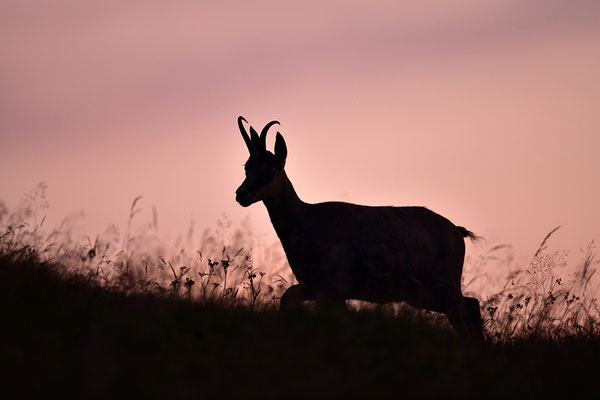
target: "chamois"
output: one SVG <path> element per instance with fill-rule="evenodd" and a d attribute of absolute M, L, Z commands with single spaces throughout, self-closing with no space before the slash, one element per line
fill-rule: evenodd
<path fill-rule="evenodd" d="M 250 126 L 250 137 L 244 126 L 246 119 L 239 116 L 238 126 L 250 154 L 244 165 L 246 178 L 236 191 L 236 201 L 244 207 L 263 200 L 275 230 L 282 244 L 290 266 L 299 283 L 288 288 L 280 299 L 280 313 L 296 308 L 305 300 L 314 300 L 322 307 L 344 307 L 347 298 L 377 303 L 404 301 L 415 307 L 445 313 L 457 332 L 479 339 L 483 338 L 481 319 L 478 299 L 462 296 L 461 280 L 465 251 L 464 238 L 477 239 L 473 233 L 424 207 L 372 207 L 341 202 L 305 203 L 299 198 L 284 170 L 287 148 L 283 136 L 277 131 L 274 154 L 266 150 L 267 130 L 280 122 L 271 120 L 259 134 Z"/>

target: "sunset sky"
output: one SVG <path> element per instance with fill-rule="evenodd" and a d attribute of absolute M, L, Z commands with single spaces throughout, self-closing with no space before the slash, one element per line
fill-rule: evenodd
<path fill-rule="evenodd" d="M 172 237 L 186 230 L 192 218 L 202 227 L 211 227 L 223 211 L 236 223 L 248 215 L 255 230 L 274 236 L 263 204 L 242 209 L 235 201 L 234 191 L 242 181 L 247 150 L 235 123 L 240 114 L 258 129 L 271 120 L 278 119 L 288 147 L 287 172 L 301 198 L 309 202 L 339 200 L 368 205 L 423 205 L 487 238 L 487 245 L 512 242 L 518 254 L 531 254 L 549 230 L 562 224 L 551 244 L 576 253 L 592 239 L 600 239 L 600 3 L 596 1 L 515 0 L 401 1 L 357 2 L 304 1 L 292 6 L 280 1 L 243 2 L 80 0 L 31 1 L 0 1 L 0 198 L 11 208 L 41 180 L 48 184 L 48 223 L 55 226 L 68 213 L 85 210 L 84 228 L 92 237 L 112 223 L 125 225 L 132 199 L 142 194 L 140 221 L 150 221 L 153 205 L 157 207 L 161 232 Z"/>

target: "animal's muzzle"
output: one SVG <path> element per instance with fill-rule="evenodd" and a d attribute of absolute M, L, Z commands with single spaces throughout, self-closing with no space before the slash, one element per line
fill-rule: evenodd
<path fill-rule="evenodd" d="M 253 203 L 252 202 L 251 199 L 252 195 L 249 191 L 243 190 L 241 187 L 236 190 L 236 200 L 241 206 L 246 207 Z"/>

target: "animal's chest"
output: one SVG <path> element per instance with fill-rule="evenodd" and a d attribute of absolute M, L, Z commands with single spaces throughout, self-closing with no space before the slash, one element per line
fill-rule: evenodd
<path fill-rule="evenodd" d="M 347 244 L 340 241 L 327 241 L 319 240 L 318 236 L 309 236 L 298 233 L 299 234 L 290 235 L 286 240 L 282 240 L 282 244 L 291 268 L 297 280 L 301 283 L 306 283 L 330 281 L 334 279 L 339 280 L 345 273 L 348 255 Z"/>
<path fill-rule="evenodd" d="M 369 279 L 370 273 L 379 276 L 390 273 L 391 266 L 381 262 L 381 257 L 369 257 L 365 251 L 357 251 L 361 249 L 349 241 L 324 242 L 316 240 L 308 240 L 302 237 L 297 237 L 295 241 L 283 245 L 291 268 L 298 282 L 304 285 L 319 287 L 335 287 L 339 289 L 345 288 L 350 289 Z M 368 262 L 370 258 L 374 262 Z M 378 267 L 382 271 L 376 270 Z"/>

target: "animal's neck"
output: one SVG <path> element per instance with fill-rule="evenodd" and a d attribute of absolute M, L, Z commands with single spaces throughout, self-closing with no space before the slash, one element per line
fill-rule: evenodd
<path fill-rule="evenodd" d="M 276 193 L 263 200 L 266 207 L 273 225 L 277 234 L 284 245 L 287 240 L 290 236 L 298 220 L 301 217 L 302 209 L 306 205 L 298 196 L 291 182 L 284 171 L 282 171 L 281 184 Z"/>

